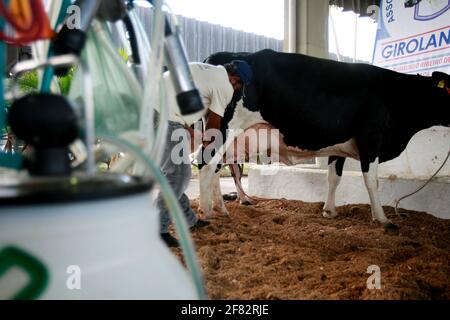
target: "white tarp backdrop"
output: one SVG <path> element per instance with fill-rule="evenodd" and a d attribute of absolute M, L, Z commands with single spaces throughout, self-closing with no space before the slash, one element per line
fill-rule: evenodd
<path fill-rule="evenodd" d="M 415 1 L 381 0 L 379 25 L 373 59 L 373 64 L 385 68 L 404 73 L 429 75 L 434 71 L 442 71 L 450 74 L 450 0 L 423 0 L 419 2 Z"/>

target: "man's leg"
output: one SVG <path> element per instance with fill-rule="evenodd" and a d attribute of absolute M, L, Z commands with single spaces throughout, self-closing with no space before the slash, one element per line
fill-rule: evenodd
<path fill-rule="evenodd" d="M 191 227 L 195 225 L 198 221 L 199 220 L 197 216 L 190 206 L 190 202 L 189 199 L 185 193 L 183 193 L 179 201 L 183 211 L 186 218 L 187 224 Z"/>
<path fill-rule="evenodd" d="M 187 145 L 189 141 L 182 125 L 175 122 L 169 122 L 167 134 L 167 139 L 163 157 L 163 162 L 161 165 L 161 169 L 179 202 L 180 206 L 188 221 L 192 221 L 196 222 L 194 213 L 190 208 L 189 201 L 186 201 L 183 196 L 186 189 L 189 183 L 191 175 L 191 168 L 188 156 L 184 154 L 183 149 L 179 147 L 183 144 Z M 160 210 L 160 219 L 161 223 L 160 228 L 160 233 L 167 233 L 171 221 L 168 209 L 160 193 L 158 197 L 157 203 Z M 182 162 L 180 163 L 179 159 L 173 159 L 174 156 L 182 158 Z M 177 155 L 176 151 L 172 154 L 175 147 L 180 151 Z M 175 141 L 172 141 L 172 137 L 173 133 Z M 177 129 L 181 132 L 174 133 Z"/>
<path fill-rule="evenodd" d="M 164 160 L 162 164 L 161 169 L 178 200 L 182 210 L 186 218 L 187 224 L 191 227 L 195 226 L 198 222 L 198 218 L 190 206 L 189 200 L 184 192 L 187 188 L 191 177 L 191 165 L 188 153 L 190 147 L 184 148 L 180 148 L 180 143 L 185 144 L 189 147 L 189 139 L 182 125 L 174 122 L 169 122 L 168 137 L 163 157 Z M 160 232 L 164 240 L 170 245 L 175 246 L 179 244 L 169 235 L 168 230 L 171 221 L 169 212 L 161 194 L 159 194 L 157 204 L 160 211 Z M 181 138 L 176 141 L 172 141 L 172 133 L 176 130 L 181 130 L 180 134 L 174 135 Z M 182 157 L 182 163 L 172 160 L 172 156 Z M 179 150 L 179 154 L 173 154 L 174 146 Z"/>
<path fill-rule="evenodd" d="M 198 218 L 190 206 L 190 203 L 188 198 L 184 192 L 191 176 L 190 165 L 188 169 L 185 164 L 170 166 L 170 174 L 165 173 L 169 183 L 179 201 L 179 204 L 189 227 L 196 225 L 198 221 Z M 179 246 L 178 241 L 170 235 L 168 229 L 171 222 L 169 211 L 160 193 L 158 197 L 158 207 L 160 211 L 160 230 L 161 236 L 168 246 Z"/>

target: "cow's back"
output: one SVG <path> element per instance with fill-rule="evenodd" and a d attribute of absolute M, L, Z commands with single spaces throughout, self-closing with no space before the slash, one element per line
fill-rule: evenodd
<path fill-rule="evenodd" d="M 344 63 L 297 54 L 276 52 L 271 50 L 264 50 L 244 57 L 254 69 L 254 84 L 248 91 L 246 104 L 250 109 L 259 110 L 264 118 L 283 133 L 287 143 L 304 149 L 317 150 L 324 147 L 347 141 L 362 132 L 367 132 L 368 127 L 373 128 L 374 134 L 386 133 L 385 139 L 392 142 L 390 148 L 406 145 L 410 138 L 417 132 L 436 123 L 436 113 L 440 113 L 442 117 L 447 117 L 443 108 L 448 97 L 431 82 L 430 77 L 407 75 L 366 64 Z M 384 158 L 387 160 L 394 151 L 389 149 Z M 391 134 L 396 135 L 397 141 L 392 140 Z M 423 114 L 428 111 L 428 116 Z"/>
<path fill-rule="evenodd" d="M 369 96 L 373 93 L 378 91 L 376 78 L 381 76 L 378 69 L 369 65 L 355 64 L 346 64 L 299 54 L 280 53 L 269 50 L 264 50 L 248 56 L 247 61 L 253 66 L 254 76 L 254 86 L 248 90 L 248 98 L 244 99 L 246 106 L 254 110 L 259 109 L 264 119 L 280 130 L 286 138 L 287 143 L 304 149 L 315 150 L 347 141 L 353 137 L 357 126 L 362 125 L 360 120 L 370 111 L 365 109 Z"/>

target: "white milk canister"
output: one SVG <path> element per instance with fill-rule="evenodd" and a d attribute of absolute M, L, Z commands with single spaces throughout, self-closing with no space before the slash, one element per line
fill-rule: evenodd
<path fill-rule="evenodd" d="M 159 213 L 150 198 L 151 181 L 140 178 L 121 175 L 104 174 L 90 177 L 47 178 L 43 179 L 35 178 L 15 183 L 10 182 L 0 187 L 0 299 L 198 299 L 194 284 L 187 271 L 159 238 Z"/>

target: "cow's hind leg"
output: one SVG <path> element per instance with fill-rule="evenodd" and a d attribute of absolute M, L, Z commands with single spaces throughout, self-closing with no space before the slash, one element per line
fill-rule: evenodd
<path fill-rule="evenodd" d="M 371 211 L 373 220 L 376 220 L 384 224 L 386 228 L 391 229 L 395 229 L 397 228 L 385 215 L 380 199 L 378 189 L 378 167 L 379 161 L 377 157 L 373 162 L 369 163 L 366 161 L 361 161 L 361 165 L 364 179 L 368 192 L 371 204 Z"/>
<path fill-rule="evenodd" d="M 379 119 L 383 119 L 382 107 L 378 115 L 367 115 L 369 119 L 377 119 L 378 124 L 370 122 L 369 120 L 356 140 L 361 164 L 361 168 L 363 175 L 365 184 L 370 198 L 372 218 L 384 224 L 386 229 L 395 229 L 397 228 L 385 215 L 380 199 L 378 189 L 378 176 L 379 154 L 383 139 L 383 130 L 386 128 L 380 127 L 380 123 L 384 123 Z M 379 109 L 370 109 L 374 111 Z"/>
<path fill-rule="evenodd" d="M 345 159 L 344 157 L 339 157 L 333 156 L 329 158 L 328 165 L 328 176 L 327 174 L 328 182 L 328 192 L 327 199 L 324 205 L 323 210 L 323 216 L 327 218 L 335 218 L 337 215 L 335 204 L 335 198 L 336 190 L 340 182 L 342 176 Z"/>
<path fill-rule="evenodd" d="M 238 197 L 241 205 L 251 205 L 252 203 L 251 199 L 246 195 L 243 189 L 242 184 L 242 174 L 240 166 L 237 164 L 231 164 L 230 167 L 237 191 Z"/>

